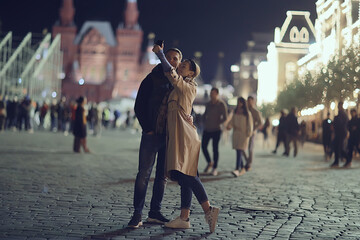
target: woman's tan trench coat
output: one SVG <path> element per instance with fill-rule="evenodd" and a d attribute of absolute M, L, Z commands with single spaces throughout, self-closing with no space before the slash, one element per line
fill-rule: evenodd
<path fill-rule="evenodd" d="M 233 128 L 233 135 L 232 139 L 233 149 L 246 150 L 248 147 L 249 139 L 253 132 L 253 121 L 252 116 L 250 110 L 249 112 L 249 116 L 248 120 L 244 114 L 236 114 L 234 113 L 230 121 L 229 122 L 228 127 Z"/>
<path fill-rule="evenodd" d="M 198 162 L 200 150 L 201 142 L 197 133 L 195 126 L 184 119 L 191 114 L 193 101 L 195 100 L 196 94 L 196 89 L 197 83 L 193 80 L 183 79 L 183 77 L 179 76 L 173 68 L 171 71 L 165 74 L 174 87 L 173 91 L 170 93 L 168 101 L 167 126 L 168 132 L 166 159 L 166 173 L 170 178 L 170 170 L 176 170 L 188 175 L 193 176 L 197 175 Z"/>

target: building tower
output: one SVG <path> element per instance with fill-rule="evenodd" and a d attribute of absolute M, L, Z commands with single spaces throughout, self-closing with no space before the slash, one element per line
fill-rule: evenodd
<path fill-rule="evenodd" d="M 129 79 L 138 79 L 138 72 L 139 62 L 141 54 L 141 47 L 143 36 L 143 32 L 138 24 L 138 20 L 139 12 L 137 8 L 137 0 L 127 0 L 127 5 L 124 14 L 124 23 L 120 23 L 117 29 L 116 36 L 118 45 L 117 46 L 116 73 L 116 81 L 114 91 L 111 97 L 124 96 L 133 96 L 133 89 L 137 89 L 139 82 L 135 81 L 129 81 Z"/>
<path fill-rule="evenodd" d="M 215 76 L 211 83 L 213 87 L 221 88 L 227 86 L 228 84 L 228 83 L 225 77 L 224 72 L 224 66 L 223 62 L 224 54 L 223 52 L 219 52 L 218 59 L 218 63 L 216 71 Z"/>
<path fill-rule="evenodd" d="M 63 53 L 63 68 L 65 75 L 66 79 L 72 78 L 71 77 L 72 66 L 76 52 L 76 46 L 74 46 L 74 41 L 76 34 L 77 29 L 74 23 L 75 9 L 73 5 L 73 0 L 62 0 L 62 6 L 59 12 L 60 17 L 60 21 L 56 22 L 53 28 L 52 35 L 54 39 L 57 34 L 61 34 L 61 50 Z"/>

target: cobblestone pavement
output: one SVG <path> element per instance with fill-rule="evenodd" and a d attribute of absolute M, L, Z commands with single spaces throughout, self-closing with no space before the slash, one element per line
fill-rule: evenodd
<path fill-rule="evenodd" d="M 183 230 L 166 229 L 159 225 L 144 224 L 144 227 L 135 230 L 125 229 L 132 213 L 132 202 L 134 181 L 137 170 L 138 150 L 140 135 L 125 131 L 106 131 L 102 137 L 88 137 L 88 144 L 93 154 L 75 154 L 71 152 L 73 137 L 63 135 L 59 133 L 39 132 L 33 134 L 13 132 L 0 133 L 0 239 L 360 239 L 360 191 L 359 184 L 360 162 L 355 160 L 351 169 L 329 169 L 330 162 L 323 161 L 322 147 L 307 142 L 296 158 L 270 154 L 271 149 L 263 150 L 261 139 L 257 140 L 253 169 L 241 177 L 233 178 L 231 172 L 235 165 L 235 151 L 231 149 L 230 143 L 221 143 L 219 170 L 219 176 L 201 176 L 212 204 L 221 208 L 218 225 L 215 233 L 210 234 L 200 206 L 194 197 L 191 215 L 191 229 Z M 169 181 L 166 189 L 163 204 L 163 215 L 173 218 L 179 214 L 179 185 Z M 152 181 L 149 186 L 143 219 L 147 217 L 152 186 Z M 205 160 L 201 154 L 199 168 L 201 172 L 205 166 Z"/>

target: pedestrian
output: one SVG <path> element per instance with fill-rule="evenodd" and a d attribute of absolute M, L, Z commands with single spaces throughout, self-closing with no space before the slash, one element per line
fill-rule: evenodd
<path fill-rule="evenodd" d="M 113 128 L 116 128 L 117 126 L 117 122 L 120 117 L 121 114 L 119 110 L 115 109 L 113 114 L 114 114 Z"/>
<path fill-rule="evenodd" d="M 323 120 L 322 125 L 322 141 L 324 152 L 324 156 L 326 161 L 328 161 L 330 158 L 330 153 L 332 152 L 331 148 L 332 136 L 332 121 L 330 118 L 330 113 L 327 113 L 327 118 Z"/>
<path fill-rule="evenodd" d="M 262 118 L 260 113 L 255 107 L 255 101 L 253 96 L 248 96 L 247 101 L 248 108 L 251 113 L 253 120 L 253 129 L 252 136 L 250 136 L 248 147 L 248 152 L 249 152 L 245 168 L 246 171 L 250 171 L 252 166 L 253 158 L 254 144 L 255 136 L 258 130 L 261 128 L 262 124 Z"/>
<path fill-rule="evenodd" d="M 352 167 L 351 166 L 353 154 L 354 149 L 355 151 L 356 149 L 359 154 L 360 152 L 359 142 L 360 134 L 360 119 L 358 118 L 356 109 L 353 109 L 350 111 L 352 119 L 348 122 L 349 137 L 348 142 L 348 149 L 347 160 L 344 166 L 343 167 L 348 168 Z"/>
<path fill-rule="evenodd" d="M 300 143 L 303 148 L 303 146 L 307 138 L 306 126 L 306 122 L 303 120 L 302 120 L 299 127 L 300 129 Z M 315 124 L 314 121 L 313 124 Z"/>
<path fill-rule="evenodd" d="M 86 103 L 86 98 L 81 96 L 77 99 L 77 107 L 75 113 L 75 117 L 73 129 L 74 140 L 73 149 L 74 152 L 78 153 L 80 152 L 80 148 L 82 147 L 85 153 L 90 153 L 90 151 L 87 146 L 86 138 L 87 134 L 87 129 L 85 108 L 84 107 Z"/>
<path fill-rule="evenodd" d="M 1 94 L 0 95 L 0 131 L 1 133 L 4 129 L 5 131 L 5 122 L 7 114 L 6 110 L 7 110 L 6 104 L 5 102 L 5 98 L 4 100 Z"/>
<path fill-rule="evenodd" d="M 51 119 L 50 131 L 55 132 L 57 131 L 58 115 L 58 107 L 57 100 L 55 99 L 53 99 L 50 108 L 50 121 Z"/>
<path fill-rule="evenodd" d="M 49 108 L 46 102 L 47 101 L 44 101 L 42 107 L 40 108 L 40 112 L 39 117 L 40 123 L 39 127 L 42 129 L 44 129 L 45 128 L 44 123 L 45 117 L 48 111 L 48 107 Z"/>
<path fill-rule="evenodd" d="M 165 169 L 166 133 L 167 99 L 172 89 L 171 84 L 165 75 L 161 64 L 158 64 L 145 78 L 140 85 L 135 102 L 134 110 L 137 118 L 142 129 L 142 133 L 139 152 L 139 164 L 138 171 L 135 182 L 133 203 L 134 211 L 131 219 L 128 224 L 128 228 L 137 228 L 142 225 L 142 212 L 144 207 L 147 188 L 149 179 L 157 156 L 156 172 L 153 187 L 153 191 L 147 221 L 154 223 L 164 223 L 170 221 L 161 214 L 161 204 L 163 197 L 166 184 Z M 177 68 L 182 58 L 182 53 L 177 48 L 172 48 L 166 51 L 166 58 L 174 68 Z"/>
<path fill-rule="evenodd" d="M 234 171 L 231 172 L 236 177 L 243 175 L 246 172 L 244 163 L 242 158 L 246 159 L 245 152 L 248 147 L 250 138 L 253 134 L 253 120 L 252 115 L 248 108 L 246 101 L 243 97 L 239 97 L 237 101 L 237 105 L 231 118 L 227 126 L 228 131 L 233 128 L 232 145 L 236 152 L 236 166 Z"/>
<path fill-rule="evenodd" d="M 204 128 L 202 138 L 202 150 L 205 158 L 207 162 L 207 165 L 204 171 L 206 173 L 211 173 L 215 176 L 219 174 L 217 170 L 219 155 L 219 143 L 222 131 L 221 128 L 221 124 L 225 122 L 227 118 L 227 107 L 225 103 L 219 97 L 219 89 L 213 87 L 210 92 L 210 101 L 206 104 L 206 108 L 205 112 L 203 116 L 204 124 Z M 210 140 L 212 140 L 213 154 L 213 161 L 211 161 L 210 155 L 207 148 Z"/>
<path fill-rule="evenodd" d="M 280 145 L 281 141 L 284 145 L 284 151 L 285 153 L 285 148 L 286 142 L 285 144 L 286 138 L 286 128 L 285 121 L 286 115 L 285 110 L 281 110 L 280 112 L 280 116 L 278 128 L 276 144 L 274 151 L 271 153 L 276 154 L 277 152 L 277 150 Z"/>
<path fill-rule="evenodd" d="M 297 108 L 295 107 L 293 107 L 290 112 L 287 116 L 285 120 L 286 126 L 286 139 L 285 144 L 286 142 L 285 149 L 286 149 L 284 154 L 282 155 L 287 156 L 289 156 L 290 152 L 290 144 L 293 143 L 294 148 L 294 152 L 293 156 L 296 157 L 298 152 L 298 148 L 297 144 L 299 132 L 299 126 L 296 114 L 297 110 Z"/>
<path fill-rule="evenodd" d="M 177 181 L 181 188 L 181 211 L 180 216 L 169 222 L 165 223 L 165 227 L 174 228 L 190 228 L 190 220 L 189 220 L 192 195 L 194 193 L 204 212 L 206 221 L 209 225 L 210 231 L 214 233 L 219 213 L 219 208 L 211 206 L 204 188 L 198 174 L 198 162 L 201 143 L 196 128 L 193 124 L 191 113 L 192 111 L 192 106 L 196 96 L 196 84 L 195 79 L 200 73 L 200 68 L 193 60 L 189 59 L 184 60 L 179 66 L 178 71 L 173 68 L 166 59 L 162 50 L 162 46 L 154 45 L 153 50 L 161 61 L 165 74 L 175 89 L 170 93 L 168 101 L 167 124 L 167 131 L 168 137 L 166 155 L 166 172 L 168 177 L 173 180 Z"/>
<path fill-rule="evenodd" d="M 103 125 L 105 128 L 106 130 L 108 126 L 109 125 L 111 112 L 110 113 L 110 108 L 106 106 L 107 107 L 104 107 L 102 115 Z"/>
<path fill-rule="evenodd" d="M 334 145 L 335 159 L 333 163 L 330 167 L 335 168 L 339 167 L 339 159 L 348 157 L 347 156 L 347 154 L 344 149 L 345 142 L 348 132 L 348 122 L 349 120 L 347 115 L 344 110 L 343 106 L 343 102 L 340 101 L 338 104 L 338 114 L 334 119 L 334 134 L 335 132 Z"/>
<path fill-rule="evenodd" d="M 18 118 L 17 116 L 18 124 L 18 128 L 21 132 L 22 128 L 22 124 L 24 123 L 24 127 L 26 131 L 29 131 L 31 129 L 30 122 L 31 101 L 31 100 L 29 96 L 25 96 L 21 103 L 18 106 Z"/>
<path fill-rule="evenodd" d="M 266 118 L 265 122 L 261 129 L 261 131 L 263 134 L 263 148 L 267 148 L 269 147 L 269 143 L 268 138 L 270 126 L 270 122 L 269 118 Z"/>

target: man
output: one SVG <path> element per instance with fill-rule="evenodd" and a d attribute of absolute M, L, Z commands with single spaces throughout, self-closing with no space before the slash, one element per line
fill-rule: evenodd
<path fill-rule="evenodd" d="M 218 148 L 222 130 L 220 126 L 222 123 L 226 121 L 227 117 L 227 109 L 226 105 L 219 97 L 219 90 L 216 88 L 212 88 L 210 92 L 210 102 L 207 103 L 205 112 L 203 116 L 204 122 L 204 129 L 202 139 L 202 150 L 204 155 L 207 162 L 207 166 L 203 172 L 208 173 L 212 170 L 212 175 L 217 176 L 218 174 L 217 168 L 218 164 L 219 154 Z M 209 153 L 207 149 L 208 143 L 212 138 L 213 152 L 213 163 L 211 160 Z"/>
<path fill-rule="evenodd" d="M 139 153 L 139 165 L 135 183 L 134 196 L 134 213 L 128 225 L 129 228 L 137 228 L 142 225 L 142 211 L 144 206 L 147 188 L 149 180 L 155 160 L 157 154 L 157 158 L 156 173 L 153 188 L 153 192 L 147 221 L 154 223 L 164 223 L 170 221 L 161 214 L 161 203 L 164 193 L 166 183 L 165 174 L 166 131 L 167 99 L 172 89 L 172 86 L 164 74 L 162 66 L 159 63 L 152 71 L 141 83 L 135 102 L 135 113 L 142 128 L 142 135 Z M 173 67 L 177 68 L 182 58 L 182 54 L 179 49 L 171 48 L 166 53 L 166 58 Z"/>
<path fill-rule="evenodd" d="M 338 114 L 334 119 L 334 129 L 335 137 L 334 142 L 335 160 L 331 166 L 329 167 L 335 168 L 339 167 L 339 158 L 346 157 L 346 153 L 344 150 L 345 138 L 346 140 L 348 129 L 347 131 L 348 121 L 348 117 L 343 108 L 343 102 L 339 102 L 338 105 Z"/>
<path fill-rule="evenodd" d="M 285 121 L 286 115 L 284 110 L 281 110 L 280 113 L 281 114 L 280 117 L 279 121 L 277 137 L 276 146 L 273 152 L 271 153 L 276 154 L 277 152 L 277 150 L 281 142 L 283 142 L 285 149 L 286 132 L 286 128 Z"/>
<path fill-rule="evenodd" d="M 324 150 L 325 160 L 328 161 L 330 156 L 331 150 L 331 145 L 332 127 L 332 122 L 330 118 L 330 113 L 328 113 L 327 116 L 327 118 L 323 120 L 322 125 L 322 141 Z"/>
<path fill-rule="evenodd" d="M 360 129 L 360 119 L 358 118 L 356 109 L 353 109 L 350 111 L 352 119 L 348 122 L 348 128 L 350 135 L 348 141 L 348 151 L 347 160 L 344 166 L 342 167 L 346 168 L 350 168 L 351 166 L 354 148 L 360 153 L 359 143 Z"/>
<path fill-rule="evenodd" d="M 299 128 L 298 120 L 296 115 L 297 111 L 297 107 L 293 107 L 288 115 L 285 120 L 286 126 L 286 139 L 285 143 L 286 143 L 285 153 L 282 155 L 289 156 L 290 152 L 290 146 L 291 142 L 293 142 L 294 148 L 294 155 L 292 156 L 296 157 L 298 152 L 297 143 L 300 127 Z"/>
<path fill-rule="evenodd" d="M 248 149 L 249 155 L 247 159 L 246 160 L 245 170 L 248 171 L 252 170 L 251 169 L 252 162 L 253 158 L 254 144 L 255 135 L 257 131 L 262 125 L 262 118 L 260 113 L 255 107 L 255 101 L 253 96 L 249 96 L 247 99 L 247 102 L 250 113 L 251 112 L 253 119 L 253 133 L 249 140 L 249 144 Z"/>

